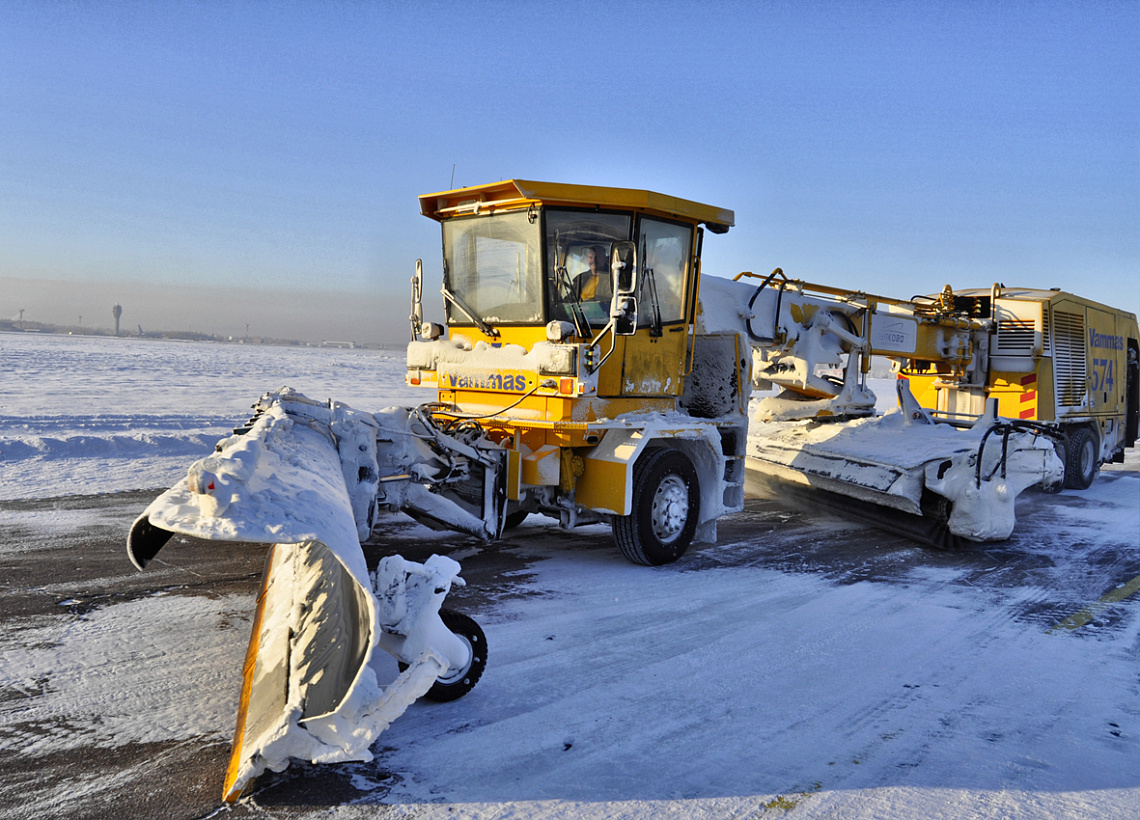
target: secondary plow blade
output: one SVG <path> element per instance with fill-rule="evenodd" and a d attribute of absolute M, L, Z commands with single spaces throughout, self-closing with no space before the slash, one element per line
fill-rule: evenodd
<path fill-rule="evenodd" d="M 945 527 L 950 535 L 972 541 L 999 541 L 1009 537 L 1015 525 L 1015 498 L 1029 486 L 1055 484 L 1062 471 L 1046 430 L 1018 422 L 983 415 L 970 429 L 957 429 L 948 424 L 938 424 L 921 414 L 917 418 L 899 411 L 884 416 L 831 424 L 793 422 L 769 423 L 749 439 L 747 468 L 782 480 L 805 485 L 920 518 L 935 509 L 938 528 Z M 933 498 L 943 499 L 945 503 L 930 505 Z"/>

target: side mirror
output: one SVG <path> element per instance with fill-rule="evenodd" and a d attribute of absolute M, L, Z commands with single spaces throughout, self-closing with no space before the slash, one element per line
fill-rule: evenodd
<path fill-rule="evenodd" d="M 634 335 L 637 325 L 637 257 L 636 244 L 631 241 L 616 241 L 612 246 L 610 266 L 613 284 L 613 297 L 611 302 L 610 317 L 613 322 L 615 335 Z"/>
<path fill-rule="evenodd" d="M 423 324 L 422 293 L 423 275 L 422 260 L 417 259 L 415 273 L 412 279 L 411 312 L 410 316 L 412 340 L 413 342 L 421 335 Z"/>
<path fill-rule="evenodd" d="M 613 294 L 634 295 L 637 289 L 637 258 L 636 244 L 631 241 L 618 241 L 613 243 L 611 254 L 611 268 L 613 279 Z"/>

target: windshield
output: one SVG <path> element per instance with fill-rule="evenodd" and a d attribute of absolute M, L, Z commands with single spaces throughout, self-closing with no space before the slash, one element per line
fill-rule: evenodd
<path fill-rule="evenodd" d="M 541 236 L 538 224 L 532 223 L 526 212 L 444 221 L 443 226 L 445 286 L 462 307 L 446 301 L 447 316 L 449 325 L 470 325 L 475 323 L 465 311 L 469 310 L 487 325 L 542 323 L 543 319 L 541 268 L 539 250 Z"/>
<path fill-rule="evenodd" d="M 632 214 L 546 208 L 540 224 L 531 211 L 452 219 L 443 222 L 445 304 L 449 325 L 477 325 L 491 336 L 499 325 L 533 325 L 555 320 L 571 322 L 580 336 L 590 336 L 608 323 L 613 289 L 609 264 L 615 241 L 636 240 L 642 271 L 638 288 L 639 326 L 667 324 L 684 320 L 683 309 L 690 277 L 693 227 L 642 216 L 636 237 Z"/>

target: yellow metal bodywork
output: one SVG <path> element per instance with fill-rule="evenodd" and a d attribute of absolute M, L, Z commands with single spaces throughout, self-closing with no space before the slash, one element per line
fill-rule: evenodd
<path fill-rule="evenodd" d="M 909 379 L 912 393 L 922 406 L 944 412 L 979 403 L 963 401 L 961 395 L 968 390 L 980 397 L 997 399 L 999 415 L 1010 418 L 1096 428 L 1102 440 L 1120 442 L 1127 406 L 1127 349 L 1139 339 L 1136 316 L 1063 291 L 993 286 L 992 290 L 955 290 L 951 295 L 960 306 L 973 305 L 990 320 L 988 365 L 983 382 L 967 387 L 954 369 L 936 355 L 915 355 L 903 376 Z"/>
<path fill-rule="evenodd" d="M 648 442 L 642 431 L 636 429 L 611 431 L 600 446 L 592 450 L 586 458 L 583 471 L 576 485 L 576 502 L 588 508 L 617 515 L 624 515 L 630 512 L 632 497 L 632 482 L 629 475 L 633 464 Z"/>
<path fill-rule="evenodd" d="M 422 195 L 419 199 L 422 214 L 438 221 L 456 216 L 475 215 L 544 206 L 599 207 L 648 213 L 697 224 L 704 223 L 715 233 L 723 233 L 734 225 L 734 211 L 644 190 L 508 179 L 500 182 Z"/>
<path fill-rule="evenodd" d="M 673 325 L 665 328 L 661 337 L 653 338 L 646 330 L 630 337 L 619 337 L 620 349 L 602 367 L 599 374 L 599 395 L 617 397 L 651 397 L 672 398 L 680 395 L 683 384 L 682 376 L 688 340 L 685 325 Z"/>
<path fill-rule="evenodd" d="M 1038 359 L 1038 368 L 1029 373 L 1013 373 L 991 372 L 989 380 L 988 395 L 998 400 L 998 412 L 1002 417 L 1038 421 L 1052 421 L 1054 416 L 1052 403 L 1049 399 L 1053 393 L 1051 389 L 1043 391 L 1042 386 L 1051 386 L 1052 378 L 1052 363 L 1050 359 Z"/>

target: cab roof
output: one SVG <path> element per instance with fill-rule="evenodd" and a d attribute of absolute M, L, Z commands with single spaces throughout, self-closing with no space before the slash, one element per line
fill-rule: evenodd
<path fill-rule="evenodd" d="M 632 210 L 704 224 L 714 233 L 726 233 L 734 224 L 734 211 L 644 190 L 519 180 L 509 180 L 424 195 L 419 196 L 421 214 L 439 221 L 450 217 L 521 209 L 544 205 Z"/>

